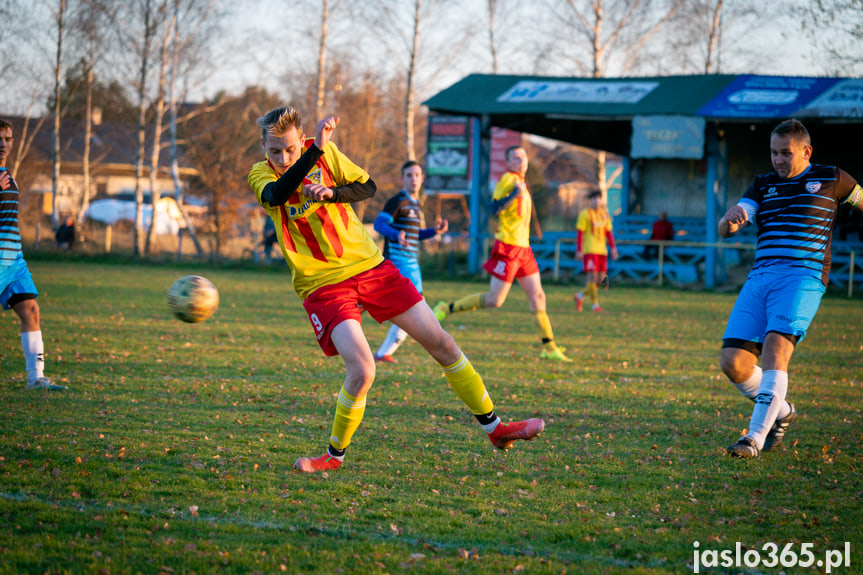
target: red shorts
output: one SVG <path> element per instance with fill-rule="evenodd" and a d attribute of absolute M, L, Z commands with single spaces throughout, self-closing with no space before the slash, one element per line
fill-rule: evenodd
<path fill-rule="evenodd" d="M 489 258 L 483 267 L 489 274 L 511 284 L 515 279 L 538 273 L 539 269 L 531 248 L 511 245 L 496 240 Z"/>
<path fill-rule="evenodd" d="M 584 272 L 595 272 L 606 273 L 607 271 L 608 255 L 592 254 L 583 254 L 583 266 Z"/>
<path fill-rule="evenodd" d="M 411 282 L 399 273 L 397 268 L 387 259 L 376 267 L 335 284 L 321 287 L 312 292 L 304 301 L 303 305 L 308 314 L 320 346 L 327 356 L 336 356 L 338 352 L 331 340 L 332 330 L 345 320 L 354 319 L 362 323 L 360 304 L 379 324 L 405 312 L 423 299 Z"/>

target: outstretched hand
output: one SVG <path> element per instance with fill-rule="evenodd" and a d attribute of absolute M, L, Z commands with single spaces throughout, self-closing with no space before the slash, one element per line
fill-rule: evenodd
<path fill-rule="evenodd" d="M 448 221 L 445 219 L 437 219 L 435 226 L 435 230 L 436 234 L 441 234 L 445 233 L 448 229 Z"/>
<path fill-rule="evenodd" d="M 329 142 L 332 134 L 339 122 L 339 118 L 335 116 L 331 116 L 319 121 L 316 127 L 316 131 L 314 143 L 319 149 L 323 150 L 324 146 Z"/>

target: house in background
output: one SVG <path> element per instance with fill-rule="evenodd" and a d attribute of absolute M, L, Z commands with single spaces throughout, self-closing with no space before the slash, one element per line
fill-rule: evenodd
<path fill-rule="evenodd" d="M 133 124 L 93 122 L 90 152 L 90 205 L 106 201 L 93 214 L 98 221 L 112 223 L 128 217 L 130 202 L 134 213 L 136 180 L 135 176 L 137 127 Z M 84 194 L 83 156 L 84 152 L 84 123 L 76 120 L 66 120 L 61 127 L 60 174 L 56 202 L 57 216 L 73 215 L 78 218 Z M 45 121 L 33 137 L 25 161 L 29 173 L 23 190 L 29 195 L 40 195 L 41 214 L 51 216 L 53 208 L 52 171 L 52 144 L 53 136 L 50 123 Z M 175 215 L 180 212 L 175 200 L 176 193 L 170 169 L 170 150 L 165 146 L 160 155 L 156 185 L 161 196 L 168 199 L 159 205 L 175 204 L 167 212 Z M 184 207 L 189 216 L 197 220 L 206 215 L 206 203 L 195 198 L 185 197 L 190 181 L 198 175 L 198 170 L 185 164 L 181 157 L 178 171 L 184 197 Z M 145 152 L 145 162 L 141 183 L 145 206 L 153 203 L 149 175 L 149 152 Z M 13 125 L 17 145 L 10 160 L 14 161 L 14 154 L 22 149 L 25 119 L 18 117 L 7 118 Z M 152 150 L 152 135 L 148 134 L 145 150 Z M 38 125 L 38 119 L 29 119 L 30 127 Z M 175 229 L 159 226 L 161 230 Z"/>

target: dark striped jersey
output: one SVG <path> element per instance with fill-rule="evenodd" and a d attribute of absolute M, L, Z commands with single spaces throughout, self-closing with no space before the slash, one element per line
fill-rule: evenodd
<path fill-rule="evenodd" d="M 404 231 L 407 246 L 403 247 L 397 240 L 385 236 L 384 257 L 391 260 L 397 267 L 402 262 L 417 261 L 420 241 L 420 231 L 422 224 L 422 213 L 420 204 L 409 195 L 404 189 L 388 200 L 378 218 L 399 232 Z"/>
<path fill-rule="evenodd" d="M 22 256 L 21 240 L 18 225 L 19 193 L 17 184 L 10 174 L 10 189 L 0 191 L 0 266 L 9 266 Z"/>
<path fill-rule="evenodd" d="M 777 273 L 815 277 L 827 284 L 831 263 L 831 239 L 839 204 L 846 200 L 858 184 L 847 172 L 836 167 L 812 164 L 802 174 L 790 179 L 781 178 L 774 172 L 758 176 L 744 194 L 741 203 L 755 208 L 755 222 L 758 227 L 758 238 L 752 272 L 768 271 Z"/>

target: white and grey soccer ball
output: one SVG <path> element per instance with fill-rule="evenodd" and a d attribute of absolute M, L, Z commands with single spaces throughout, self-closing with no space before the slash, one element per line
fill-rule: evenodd
<path fill-rule="evenodd" d="M 177 279 L 171 286 L 167 293 L 168 305 L 175 317 L 187 323 L 201 323 L 211 317 L 218 307 L 219 303 L 219 293 L 215 285 L 209 280 L 201 276 L 189 275 Z"/>

